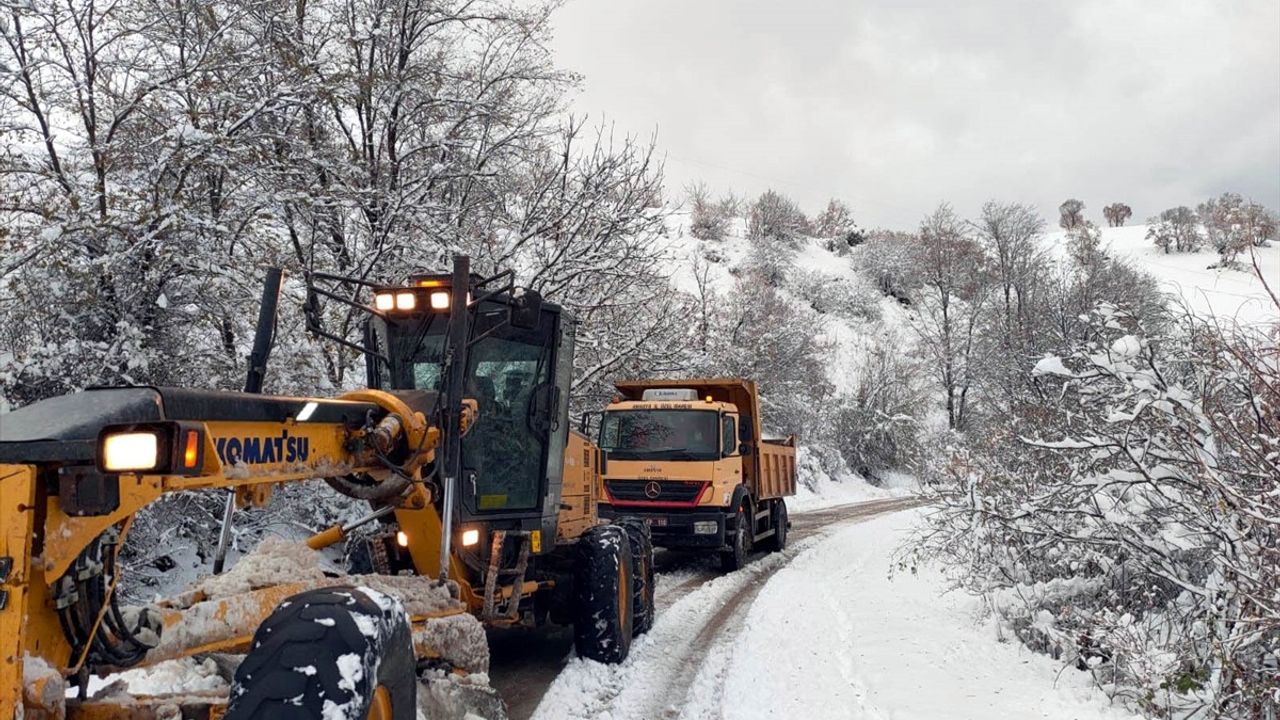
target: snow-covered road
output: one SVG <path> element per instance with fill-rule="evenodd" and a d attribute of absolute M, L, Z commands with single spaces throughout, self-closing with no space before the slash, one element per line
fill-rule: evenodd
<path fill-rule="evenodd" d="M 979 620 L 975 601 L 957 594 L 941 595 L 942 579 L 932 570 L 889 576 L 892 554 L 916 512 L 902 512 L 853 524 L 855 517 L 820 526 L 782 555 L 764 556 L 742 571 L 694 585 L 686 578 L 670 586 L 682 591 L 661 614 L 653 630 L 634 645 L 629 661 L 614 667 L 573 658 L 548 689 L 533 717 L 543 720 L 566 718 L 672 718 L 741 720 L 769 718 L 972 719 L 1132 720 L 1135 716 L 1108 705 L 1106 698 L 1089 687 L 1086 676 L 1012 643 L 999 642 L 992 626 Z"/>

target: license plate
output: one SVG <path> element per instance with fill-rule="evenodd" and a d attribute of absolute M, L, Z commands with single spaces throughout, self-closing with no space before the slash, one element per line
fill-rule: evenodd
<path fill-rule="evenodd" d="M 652 526 L 667 526 L 668 522 L 666 517 L 656 517 L 648 519 Z"/>

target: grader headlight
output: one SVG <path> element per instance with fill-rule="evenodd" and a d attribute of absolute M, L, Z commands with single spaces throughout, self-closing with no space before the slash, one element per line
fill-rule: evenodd
<path fill-rule="evenodd" d="M 103 470 L 110 472 L 143 472 L 157 469 L 160 453 L 160 440 L 154 432 L 121 432 L 105 435 L 102 440 L 100 457 Z"/>
<path fill-rule="evenodd" d="M 109 426 L 100 431 L 97 447 L 97 464 L 100 471 L 105 474 L 138 473 L 197 475 L 202 472 L 205 447 L 205 433 L 202 424 L 189 422 L 166 421 L 142 424 Z"/>

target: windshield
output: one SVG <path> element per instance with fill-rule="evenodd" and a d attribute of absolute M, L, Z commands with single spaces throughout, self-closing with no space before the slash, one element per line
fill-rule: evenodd
<path fill-rule="evenodd" d="M 719 458 L 718 413 L 714 411 L 692 410 L 628 410 L 605 413 L 601 427 L 601 446 L 612 459 L 643 459 L 702 460 Z"/>
<path fill-rule="evenodd" d="M 474 512 L 530 511 L 538 506 L 542 496 L 546 439 L 534 426 L 534 395 L 552 381 L 553 323 L 545 322 L 537 329 L 522 329 L 504 324 L 505 314 L 479 313 L 473 331 L 474 344 L 470 347 L 463 396 L 478 401 L 478 420 L 461 442 L 464 490 L 475 495 L 466 499 Z M 443 391 L 442 376 L 447 319 L 428 317 L 388 326 L 393 359 L 390 387 Z"/>

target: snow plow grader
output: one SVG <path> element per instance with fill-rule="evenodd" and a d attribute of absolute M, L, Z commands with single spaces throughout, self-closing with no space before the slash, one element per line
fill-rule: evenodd
<path fill-rule="evenodd" d="M 644 525 L 602 523 L 596 513 L 601 451 L 584 436 L 568 430 L 567 401 L 573 358 L 573 323 L 559 308 L 513 286 L 510 272 L 480 279 L 459 256 L 451 274 L 416 276 L 403 285 L 385 286 L 320 274 L 308 278 L 307 319 L 311 331 L 358 348 L 367 357 L 367 388 L 330 399 L 258 395 L 273 328 L 280 273 L 270 275 L 245 393 L 140 386 L 96 389 L 43 401 L 0 416 L 0 718 L 403 719 L 501 715 L 501 705 L 477 674 L 487 672 L 486 626 L 573 625 L 578 654 L 609 663 L 624 660 L 633 637 L 653 620 L 652 545 Z M 266 504 L 275 486 L 316 479 L 369 508 L 358 521 L 320 531 L 301 543 L 267 542 L 274 550 L 245 556 L 225 574 L 208 576 L 184 593 L 143 606 L 122 603 L 120 553 L 137 513 L 169 493 L 220 489 L 230 494 L 229 507 Z M 230 691 L 160 695 L 131 694 L 116 685 L 90 693 L 91 679 L 178 658 L 230 658 Z M 325 334 L 316 312 L 319 302 L 343 302 L 368 308 L 363 344 Z M 346 572 L 320 570 L 316 552 L 346 542 Z"/>

